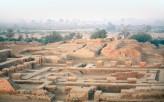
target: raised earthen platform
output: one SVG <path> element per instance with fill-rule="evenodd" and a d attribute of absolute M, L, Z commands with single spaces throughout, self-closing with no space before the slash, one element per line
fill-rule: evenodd
<path fill-rule="evenodd" d="M 88 46 L 84 40 L 84 42 L 80 41 L 81 44 L 72 44 L 79 41 L 75 41 L 68 44 L 62 44 L 62 45 L 52 49 L 48 54 L 40 55 L 37 51 L 27 56 L 23 55 L 19 58 L 10 58 L 9 54 L 11 50 L 2 50 L 1 52 L 5 58 L 1 60 L 0 67 L 0 102 L 16 102 L 20 101 L 25 102 L 61 102 L 108 102 L 112 101 L 119 102 L 124 102 L 131 101 L 129 102 L 138 101 L 142 102 L 157 101 L 164 102 L 164 64 L 155 62 L 153 63 L 149 63 L 142 61 L 136 64 L 129 60 L 120 62 L 116 60 L 109 60 L 101 57 L 101 55 L 97 55 L 101 51 L 105 44 L 99 44 L 95 45 L 95 49 L 89 44 Z M 94 55 L 91 56 L 85 56 L 78 59 L 77 55 L 84 50 Z M 61 53 L 55 54 L 51 54 L 55 50 Z M 105 54 L 109 49 L 106 48 L 103 53 Z M 53 45 L 50 45 L 45 47 L 45 49 L 51 50 L 47 48 Z M 73 48 L 69 50 L 69 46 Z M 99 56 L 95 58 L 91 58 L 95 56 Z M 91 40 L 90 43 L 94 43 Z M 64 48 L 63 52 L 61 50 Z"/>

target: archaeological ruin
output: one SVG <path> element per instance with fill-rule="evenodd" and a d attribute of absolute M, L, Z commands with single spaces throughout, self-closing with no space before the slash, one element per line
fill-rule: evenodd
<path fill-rule="evenodd" d="M 43 45 L 39 44 L 34 46 L 26 43 L 19 44 L 3 42 L 3 45 L 8 47 L 1 48 L 0 53 L 0 102 L 128 102 L 160 102 L 164 101 L 164 56 L 163 54 L 164 50 L 156 49 L 153 44 L 147 43 L 141 43 L 134 40 L 128 40 L 124 39 L 112 41 L 108 41 L 107 39 L 94 39 L 90 40 L 84 39 L 76 39 L 78 40 L 65 41 L 47 44 L 48 45 Z"/>

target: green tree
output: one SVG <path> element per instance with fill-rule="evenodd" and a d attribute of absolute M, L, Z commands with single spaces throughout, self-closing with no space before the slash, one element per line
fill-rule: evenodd
<path fill-rule="evenodd" d="M 62 39 L 62 37 L 58 32 L 54 31 L 52 33 L 44 38 L 44 43 L 46 44 L 54 42 L 61 41 Z"/>
<path fill-rule="evenodd" d="M 77 33 L 72 32 L 74 33 L 71 33 L 65 37 L 66 40 L 70 40 L 74 38 L 76 34 Z"/>
<path fill-rule="evenodd" d="M 67 40 L 76 39 L 82 39 L 82 35 L 81 34 L 73 33 L 75 32 L 71 33 L 70 34 L 63 37 L 63 40 Z"/>
<path fill-rule="evenodd" d="M 7 40 L 6 39 L 2 37 L 0 37 L 0 42 Z"/>
<path fill-rule="evenodd" d="M 6 37 L 9 39 L 11 39 L 14 35 L 14 33 L 12 29 L 7 29 Z"/>
<path fill-rule="evenodd" d="M 144 33 L 140 33 L 133 35 L 129 38 L 134 39 L 140 42 L 151 42 L 152 40 L 152 38 L 150 34 Z"/>
<path fill-rule="evenodd" d="M 160 41 L 156 39 L 155 39 L 151 41 L 151 44 L 154 44 L 158 49 Z"/>
<path fill-rule="evenodd" d="M 106 38 L 108 36 L 106 35 L 107 33 L 105 29 L 100 29 L 102 30 L 98 29 L 97 31 L 92 34 L 90 38 L 92 39 L 101 38 Z"/>

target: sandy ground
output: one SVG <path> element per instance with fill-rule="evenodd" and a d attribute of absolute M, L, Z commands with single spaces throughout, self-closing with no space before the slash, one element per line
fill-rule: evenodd
<path fill-rule="evenodd" d="M 63 101 L 67 94 L 64 94 L 64 86 L 60 85 L 58 85 L 57 90 L 55 93 L 56 93 L 55 96 L 55 102 L 58 101 Z"/>

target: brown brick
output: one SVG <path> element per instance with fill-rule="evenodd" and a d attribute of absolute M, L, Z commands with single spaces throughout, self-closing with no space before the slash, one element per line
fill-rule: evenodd
<path fill-rule="evenodd" d="M 96 66 L 97 67 L 103 67 L 104 63 L 103 61 L 97 61 Z"/>
<path fill-rule="evenodd" d="M 142 68 L 146 68 L 146 62 L 140 62 L 140 67 Z"/>
<path fill-rule="evenodd" d="M 116 67 L 117 66 L 117 62 L 119 61 L 111 61 L 111 67 Z"/>

